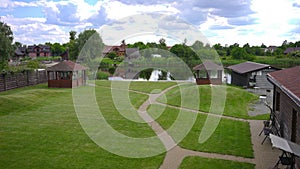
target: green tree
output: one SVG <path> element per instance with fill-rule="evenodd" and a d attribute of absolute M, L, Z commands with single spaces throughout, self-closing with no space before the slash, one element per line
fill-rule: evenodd
<path fill-rule="evenodd" d="M 195 51 L 202 49 L 204 46 L 203 42 L 202 42 L 198 40 L 196 40 L 192 46 L 191 46 L 193 50 L 197 50 Z"/>
<path fill-rule="evenodd" d="M 231 54 L 233 59 L 238 59 L 238 60 L 247 58 L 249 54 L 248 54 L 244 48 L 236 47 L 234 47 L 231 52 Z"/>
<path fill-rule="evenodd" d="M 111 52 L 107 54 L 106 57 L 107 57 L 113 60 L 118 57 L 117 53 L 115 52 Z"/>
<path fill-rule="evenodd" d="M 84 46 L 87 41 L 88 41 L 91 36 L 97 33 L 97 31 L 93 29 L 88 29 L 90 30 L 85 30 L 79 34 L 77 39 L 76 40 L 78 44 L 78 51 L 82 51 L 81 50 Z"/>
<path fill-rule="evenodd" d="M 53 56 L 58 56 L 64 52 L 65 52 L 66 48 L 62 45 L 59 43 L 55 43 L 50 45 L 51 51 Z"/>
<path fill-rule="evenodd" d="M 69 33 L 70 37 L 69 38 L 69 43 L 65 46 L 67 46 L 68 49 L 69 47 L 69 56 L 71 60 L 76 60 L 76 59 L 78 55 L 78 48 L 77 44 L 75 40 L 76 40 L 76 31 L 70 31 Z"/>
<path fill-rule="evenodd" d="M 6 69 L 5 68 L 8 64 L 8 59 L 12 57 L 13 55 L 14 50 L 14 46 L 12 45 L 13 39 L 13 33 L 10 27 L 5 23 L 0 21 L 0 70 Z"/>
<path fill-rule="evenodd" d="M 71 31 L 69 32 L 70 38 L 69 36 L 70 41 L 73 40 L 75 40 L 76 36 L 77 31 L 76 33 L 76 31 Z"/>
<path fill-rule="evenodd" d="M 28 68 L 33 69 L 38 69 L 40 66 L 40 64 L 38 60 L 30 60 L 29 62 L 28 60 L 27 66 Z"/>

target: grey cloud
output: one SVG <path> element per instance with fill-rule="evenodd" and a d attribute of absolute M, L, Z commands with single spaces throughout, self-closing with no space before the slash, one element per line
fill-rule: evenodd
<path fill-rule="evenodd" d="M 250 8 L 251 0 L 232 0 L 228 1 L 220 0 L 185 0 L 181 1 L 167 0 L 151 0 L 147 1 L 141 0 L 121 0 L 122 3 L 129 4 L 140 4 L 145 5 L 162 4 L 166 4 L 168 3 L 181 11 L 179 16 L 193 24 L 200 24 L 206 21 L 207 15 L 210 14 L 228 18 L 244 17 L 254 13 Z"/>
<path fill-rule="evenodd" d="M 56 4 L 58 5 L 56 6 L 59 10 L 59 12 L 54 11 L 52 8 L 46 7 L 45 7 L 44 11 L 46 18 L 46 23 L 50 24 L 54 24 L 64 26 L 73 26 L 78 24 L 79 22 L 79 18 L 77 18 L 75 14 L 77 13 L 77 6 L 73 4 L 68 3 L 67 5 Z"/>
<path fill-rule="evenodd" d="M 227 29 L 231 29 L 235 28 L 232 26 L 225 26 L 219 25 L 215 25 L 210 27 L 211 30 L 216 30 Z"/>
<path fill-rule="evenodd" d="M 298 3 L 293 3 L 293 7 L 295 7 L 300 8 L 300 4 Z"/>
<path fill-rule="evenodd" d="M 101 9 L 97 12 L 98 13 L 94 15 L 87 20 L 87 21 L 92 23 L 93 25 L 98 27 L 99 26 L 103 25 L 103 24 L 111 22 L 111 20 L 107 19 L 107 14 L 105 8 L 99 8 Z"/>
<path fill-rule="evenodd" d="M 249 0 L 242 0 L 244 1 L 238 0 L 232 0 L 228 1 L 220 0 L 213 0 L 197 1 L 195 0 L 193 4 L 195 6 L 200 8 L 209 9 L 216 9 L 211 11 L 212 14 L 224 17 L 228 17 L 231 18 L 244 16 L 255 13 L 250 9 L 251 1 Z"/>

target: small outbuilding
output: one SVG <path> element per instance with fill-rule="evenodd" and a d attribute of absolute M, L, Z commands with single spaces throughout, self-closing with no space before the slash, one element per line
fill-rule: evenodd
<path fill-rule="evenodd" d="M 222 77 L 223 67 L 213 62 L 209 61 L 206 61 L 194 67 L 193 69 L 195 72 L 196 79 L 196 83 L 199 85 L 211 84 L 218 85 L 222 84 Z"/>
<path fill-rule="evenodd" d="M 86 84 L 86 70 L 87 68 L 71 61 L 63 61 L 61 62 L 48 68 L 47 67 L 48 83 L 48 87 L 59 88 L 69 88 L 81 86 Z"/>
<path fill-rule="evenodd" d="M 227 67 L 231 72 L 231 84 L 248 88 L 253 87 L 257 87 L 265 89 L 272 89 L 272 85 L 268 82 L 266 75 L 271 72 L 279 70 L 280 69 L 271 66 L 267 64 L 264 64 L 247 61 L 248 62 L 245 62 Z"/>

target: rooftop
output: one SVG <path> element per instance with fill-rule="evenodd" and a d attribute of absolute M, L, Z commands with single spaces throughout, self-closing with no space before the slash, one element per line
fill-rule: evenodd
<path fill-rule="evenodd" d="M 48 68 L 47 67 L 47 71 L 71 71 L 84 70 L 88 69 L 86 67 L 82 66 L 81 65 L 68 60 L 67 62 L 66 60 L 64 61 L 59 63 L 55 65 Z"/>
<path fill-rule="evenodd" d="M 282 89 L 282 90 L 295 99 L 298 100 L 298 104 L 300 104 L 300 75 L 299 77 L 300 70 L 300 66 L 296 66 L 296 67 L 284 69 L 282 70 L 273 72 L 268 74 L 268 77 L 272 82 L 273 83 Z"/>
<path fill-rule="evenodd" d="M 207 61 L 203 62 L 204 63 L 198 65 L 194 67 L 193 66 L 193 70 L 223 70 L 223 67 L 213 62 L 209 61 Z"/>
<path fill-rule="evenodd" d="M 272 66 L 265 64 L 264 64 L 253 62 L 248 61 L 246 62 L 245 62 L 238 64 L 227 67 L 229 69 L 235 72 L 242 74 L 251 72 L 260 70 L 265 68 L 269 68 Z"/>

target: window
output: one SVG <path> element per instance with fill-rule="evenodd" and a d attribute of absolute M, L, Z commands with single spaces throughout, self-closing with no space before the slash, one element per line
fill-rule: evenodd
<path fill-rule="evenodd" d="M 292 142 L 296 142 L 297 132 L 297 120 L 298 112 L 294 109 L 293 108 L 292 115 L 292 121 L 291 136 L 291 140 Z"/>
<path fill-rule="evenodd" d="M 277 90 L 276 94 L 275 103 L 276 104 L 275 107 L 275 111 L 280 111 L 280 94 Z"/>

